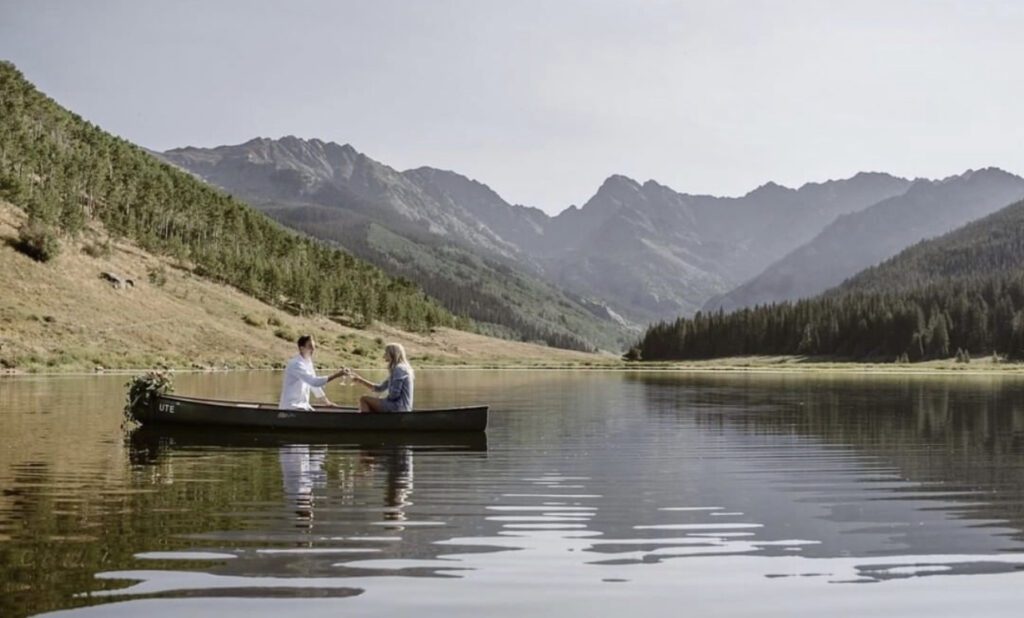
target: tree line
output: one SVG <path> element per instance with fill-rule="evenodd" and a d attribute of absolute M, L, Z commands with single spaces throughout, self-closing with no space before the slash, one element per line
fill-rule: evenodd
<path fill-rule="evenodd" d="M 1016 358 L 1024 357 L 1024 271 L 1013 274 L 979 275 L 938 280 L 905 292 L 845 292 L 792 302 L 775 303 L 731 312 L 698 313 L 693 317 L 655 324 L 647 330 L 634 352 L 647 360 L 692 359 L 752 355 L 816 355 L 867 360 L 922 360 L 948 358 L 960 350 L 979 355 L 997 353 Z"/>

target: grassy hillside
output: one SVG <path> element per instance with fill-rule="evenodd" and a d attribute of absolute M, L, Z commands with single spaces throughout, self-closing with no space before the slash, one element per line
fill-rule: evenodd
<path fill-rule="evenodd" d="M 302 313 L 332 315 L 368 324 L 377 318 L 409 329 L 466 325 L 426 297 L 412 282 L 387 276 L 382 271 L 350 255 L 288 231 L 250 207 L 219 192 L 180 170 L 159 162 L 138 147 L 105 132 L 64 109 L 35 89 L 10 63 L 0 62 L 0 196 L 25 210 L 30 221 L 22 230 L 22 249 L 45 261 L 57 251 L 62 240 L 77 238 L 90 223 L 102 223 L 115 237 L 130 240 L 151 253 L 172 257 L 198 275 L 228 284 L 268 303 Z"/>
<path fill-rule="evenodd" d="M 0 338 L 0 368 L 9 371 L 87 371 L 146 367 L 199 368 L 259 368 L 279 366 L 296 349 L 293 340 L 300 333 L 314 333 L 322 342 L 317 362 L 324 368 L 342 365 L 379 366 L 383 342 L 395 340 L 405 343 L 416 365 L 532 365 L 553 363 L 590 364 L 608 360 L 594 355 L 496 339 L 441 326 L 429 332 L 404 332 L 379 323 L 367 329 L 350 328 L 321 316 L 299 316 L 259 301 L 229 286 L 200 277 L 165 257 L 156 256 L 125 240 L 112 240 L 100 224 L 85 226 L 76 240 L 65 239 L 64 251 L 49 263 L 39 263 L 13 248 L 17 232 L 28 216 L 22 210 L 0 200 Z M 118 289 L 100 277 L 106 271 L 134 280 L 134 287 Z M 109 252 L 96 253 L 95 246 L 106 247 L 109 240 Z"/>

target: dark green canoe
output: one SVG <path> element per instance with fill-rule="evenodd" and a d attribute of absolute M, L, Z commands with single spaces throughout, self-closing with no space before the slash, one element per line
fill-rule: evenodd
<path fill-rule="evenodd" d="M 281 410 L 274 404 L 217 400 L 171 395 L 163 395 L 153 398 L 149 405 L 138 405 L 130 411 L 134 419 L 142 424 L 238 427 L 270 429 L 302 429 L 344 431 L 394 432 L 481 432 L 486 429 L 488 406 L 417 410 L 412 412 L 360 413 L 355 408 L 337 407 L 317 407 L 315 411 Z"/>

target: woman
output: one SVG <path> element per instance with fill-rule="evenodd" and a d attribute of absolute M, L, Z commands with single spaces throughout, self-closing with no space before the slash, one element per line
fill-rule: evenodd
<path fill-rule="evenodd" d="M 385 346 L 384 357 L 387 362 L 389 370 L 389 377 L 379 384 L 367 380 L 350 369 L 348 371 L 353 380 L 377 392 L 386 393 L 382 398 L 368 395 L 361 396 L 359 408 L 360 412 L 409 412 L 413 410 L 414 373 L 408 362 L 404 348 L 400 343 L 390 343 Z"/>

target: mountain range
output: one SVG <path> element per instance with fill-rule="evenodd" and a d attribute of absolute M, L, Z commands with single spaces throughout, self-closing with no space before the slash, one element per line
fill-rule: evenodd
<path fill-rule="evenodd" d="M 994 212 L 1024 197 L 1024 179 L 995 168 L 986 168 L 936 181 L 917 180 L 904 193 L 882 201 L 863 210 L 838 217 L 814 238 L 771 265 L 756 277 L 724 295 L 713 298 L 704 305 L 706 310 L 723 309 L 727 311 L 762 304 L 815 296 L 921 240 L 941 235 L 969 222 Z"/>
<path fill-rule="evenodd" d="M 389 271 L 415 280 L 449 309 L 512 335 L 544 339 L 556 343 L 570 336 L 610 350 L 630 339 L 644 323 L 694 313 L 712 298 L 721 297 L 818 235 L 836 219 L 900 197 L 918 182 L 882 173 L 860 173 L 846 179 L 806 184 L 795 190 L 770 182 L 738 198 L 685 194 L 651 180 L 642 183 L 621 175 L 611 175 L 581 207 L 571 206 L 553 217 L 536 208 L 511 204 L 486 185 L 454 172 L 427 167 L 400 171 L 376 161 L 349 145 L 287 137 L 279 139 L 257 138 L 243 144 L 210 148 L 185 147 L 158 154 L 162 158 L 249 202 L 285 224 L 339 244 Z"/>

